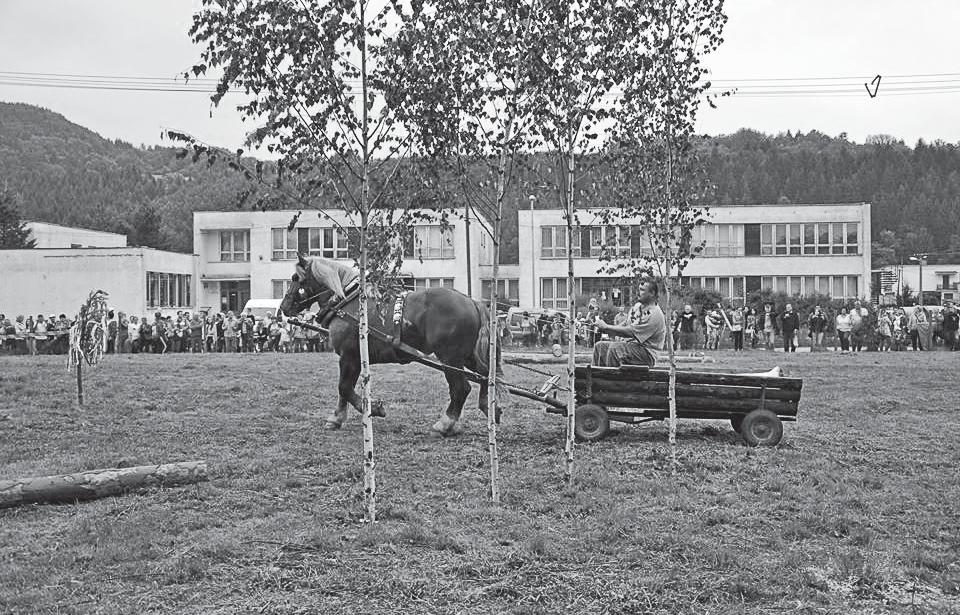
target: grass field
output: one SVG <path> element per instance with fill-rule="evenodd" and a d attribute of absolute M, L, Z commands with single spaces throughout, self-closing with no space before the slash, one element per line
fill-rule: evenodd
<path fill-rule="evenodd" d="M 755 371 L 778 363 L 805 382 L 799 422 L 786 424 L 783 442 L 774 449 L 748 449 L 725 422 L 684 421 L 679 424 L 677 470 L 672 473 L 665 423 L 618 427 L 610 439 L 577 448 L 576 485 L 567 488 L 562 481 L 563 420 L 524 400 L 511 400 L 500 433 L 503 504 L 489 505 L 485 422 L 471 394 L 460 437 L 437 440 L 426 433 L 446 399 L 443 377 L 421 366 L 375 366 L 374 389 L 387 403 L 388 418 L 376 421 L 380 522 L 362 524 L 361 429 L 356 413 L 340 432 L 321 432 L 322 419 L 335 400 L 336 363 L 332 355 L 111 356 L 87 374 L 84 409 L 74 408 L 74 383 L 61 357 L 0 357 L 0 479 L 206 458 L 212 481 L 197 486 L 156 490 L 73 505 L 30 506 L 0 511 L 0 613 L 960 613 L 960 353 L 780 354 L 720 352 L 708 370 Z M 544 378 L 508 366 L 507 378 L 533 386 Z"/>

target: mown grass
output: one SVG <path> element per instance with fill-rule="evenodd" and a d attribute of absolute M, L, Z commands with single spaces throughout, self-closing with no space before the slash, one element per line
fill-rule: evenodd
<path fill-rule="evenodd" d="M 503 504 L 489 504 L 485 423 L 471 394 L 459 437 L 437 441 L 426 432 L 447 399 L 443 377 L 419 366 L 375 366 L 374 388 L 387 402 L 388 417 L 377 422 L 379 523 L 362 524 L 361 431 L 356 414 L 340 433 L 319 429 L 335 395 L 336 366 L 332 355 L 194 356 L 112 356 L 86 376 L 86 406 L 76 410 L 72 377 L 58 357 L 0 357 L 0 479 L 98 468 L 206 458 L 212 480 L 200 486 L 157 490 L 73 505 L 32 506 L 0 511 L 0 613 L 557 613 L 960 613 L 960 485 L 958 481 L 958 355 L 942 353 L 776 355 L 719 353 L 710 370 L 756 371 L 778 362 L 805 382 L 799 423 L 786 425 L 783 443 L 774 449 L 748 449 L 724 422 L 681 421 L 676 468 L 672 468 L 665 423 L 620 427 L 603 442 L 577 447 L 576 485 L 567 487 L 562 480 L 563 421 L 526 400 L 512 400 L 500 433 Z M 533 386 L 543 378 L 509 366 L 508 378 Z"/>

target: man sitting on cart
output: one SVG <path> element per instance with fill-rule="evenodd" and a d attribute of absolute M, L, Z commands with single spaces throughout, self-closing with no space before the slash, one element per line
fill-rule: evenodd
<path fill-rule="evenodd" d="M 655 364 L 656 356 L 655 351 L 663 349 L 666 333 L 665 317 L 657 302 L 659 297 L 659 287 L 655 280 L 646 280 L 640 284 L 638 302 L 630 311 L 629 322 L 624 326 L 609 325 L 599 319 L 596 326 L 599 333 L 605 333 L 613 337 L 625 337 L 627 341 L 600 341 L 595 344 L 594 349 L 593 365 L 598 366 L 618 367 L 622 365 L 645 365 L 651 367 Z"/>

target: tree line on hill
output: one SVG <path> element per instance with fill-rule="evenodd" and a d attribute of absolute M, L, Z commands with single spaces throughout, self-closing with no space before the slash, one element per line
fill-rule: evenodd
<path fill-rule="evenodd" d="M 874 266 L 898 263 L 917 253 L 932 253 L 931 262 L 960 258 L 960 153 L 956 144 L 918 141 L 913 148 L 888 135 L 873 136 L 863 144 L 817 132 L 770 135 L 745 129 L 731 135 L 699 138 L 698 145 L 705 172 L 714 185 L 713 199 L 716 206 L 764 203 L 814 203 L 871 202 Z M 189 156 L 180 158 L 176 147 L 136 147 L 125 142 L 108 140 L 52 112 L 25 104 L 0 103 L 0 178 L 16 196 L 20 218 L 127 234 L 130 244 L 192 253 L 192 212 L 234 210 L 252 205 L 243 196 L 249 192 L 249 181 L 226 165 L 198 163 Z M 556 198 L 549 187 L 551 178 L 538 172 L 535 160 L 519 173 L 506 202 L 502 263 L 518 263 L 517 210 L 523 208 L 556 208 Z M 582 182 L 583 206 L 603 203 L 602 161 L 598 161 Z M 259 206 L 301 209 L 304 205 L 279 198 Z"/>

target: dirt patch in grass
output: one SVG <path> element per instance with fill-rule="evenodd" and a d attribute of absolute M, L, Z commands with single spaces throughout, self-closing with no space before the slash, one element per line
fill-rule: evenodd
<path fill-rule="evenodd" d="M 331 355 L 179 356 L 120 356 L 86 372 L 85 407 L 76 409 L 72 377 L 58 357 L 0 357 L 0 479 L 97 468 L 206 458 L 212 480 L 199 486 L 138 493 L 76 505 L 27 507 L 0 511 L 0 613 L 70 613 L 490 613 L 960 613 L 960 492 L 957 438 L 960 419 L 956 381 L 960 360 L 947 353 L 773 355 L 756 351 L 742 356 L 720 352 L 709 370 L 754 371 L 771 367 L 774 359 L 805 382 L 799 422 L 786 425 L 783 443 L 774 449 L 749 449 L 723 421 L 681 421 L 678 436 L 678 467 L 672 468 L 664 423 L 617 427 L 607 440 L 577 448 L 576 486 L 562 483 L 563 421 L 526 400 L 511 399 L 501 431 L 502 506 L 489 505 L 485 424 L 472 393 L 458 438 L 436 440 L 427 430 L 448 399 L 443 377 L 419 366 L 374 366 L 374 388 L 387 403 L 388 418 L 376 422 L 380 523 L 362 524 L 361 431 L 355 414 L 340 432 L 322 431 L 323 417 L 335 402 L 336 362 Z M 507 366 L 509 379 L 534 387 L 543 377 Z"/>

